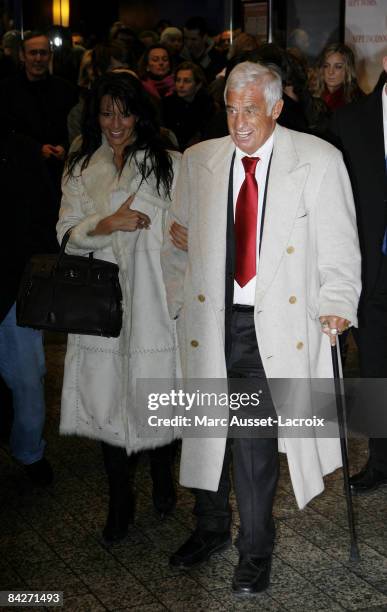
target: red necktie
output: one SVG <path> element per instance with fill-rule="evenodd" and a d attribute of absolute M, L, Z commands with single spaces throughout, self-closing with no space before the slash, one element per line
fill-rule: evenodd
<path fill-rule="evenodd" d="M 258 187 L 255 175 L 256 165 L 260 158 L 256 157 L 243 157 L 242 160 L 245 172 L 245 178 L 238 195 L 236 206 L 235 219 L 235 238 L 236 254 L 235 279 L 238 283 L 240 287 L 244 287 L 256 274 L 256 248 L 257 226 L 258 202 Z"/>

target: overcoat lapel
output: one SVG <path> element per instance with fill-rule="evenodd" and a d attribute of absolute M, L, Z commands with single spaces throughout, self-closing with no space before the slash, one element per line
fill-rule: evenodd
<path fill-rule="evenodd" d="M 256 294 L 256 304 L 259 304 L 274 278 L 287 245 L 297 214 L 306 179 L 309 171 L 309 164 L 299 165 L 299 160 L 291 137 L 291 133 L 277 125 L 274 134 L 273 155 L 268 182 L 264 224 L 259 262 L 257 275 Z M 292 194 L 290 198 L 283 194 Z"/>
<path fill-rule="evenodd" d="M 227 205 L 230 167 L 235 146 L 229 137 L 220 142 L 219 150 L 200 169 L 199 176 L 200 184 L 192 187 L 200 191 L 200 244 L 201 248 L 203 277 L 206 285 L 206 290 L 218 310 L 224 310 L 225 292 L 226 239 L 227 229 Z"/>

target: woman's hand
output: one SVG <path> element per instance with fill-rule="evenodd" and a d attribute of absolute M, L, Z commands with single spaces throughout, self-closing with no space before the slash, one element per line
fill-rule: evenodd
<path fill-rule="evenodd" d="M 187 228 L 181 225 L 176 222 L 173 222 L 170 228 L 170 237 L 173 245 L 181 250 L 186 251 L 188 250 L 188 232 Z"/>
<path fill-rule="evenodd" d="M 91 235 L 108 235 L 116 231 L 126 231 L 130 232 L 140 229 L 148 229 L 151 222 L 149 217 L 145 214 L 139 211 L 130 209 L 135 197 L 134 193 L 125 201 L 115 213 L 101 220 L 93 231 L 88 234 Z"/>

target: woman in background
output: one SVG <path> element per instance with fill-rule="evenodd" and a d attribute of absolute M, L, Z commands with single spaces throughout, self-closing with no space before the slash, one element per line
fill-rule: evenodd
<path fill-rule="evenodd" d="M 364 93 L 358 85 L 356 74 L 355 59 L 352 49 L 341 43 L 334 43 L 325 47 L 318 59 L 317 64 L 317 71 L 314 95 L 321 98 L 332 112 L 361 97 Z"/>
<path fill-rule="evenodd" d="M 170 96 L 164 98 L 162 103 L 163 125 L 171 130 L 176 135 L 179 145 L 180 150 L 183 151 L 189 146 L 202 140 L 203 132 L 206 126 L 214 114 L 215 110 L 215 106 L 213 101 L 206 88 L 206 80 L 203 71 L 195 64 L 191 62 L 184 62 L 178 66 L 176 73 L 176 91 Z"/>
<path fill-rule="evenodd" d="M 172 94 L 175 88 L 175 84 L 173 76 L 171 73 L 171 63 L 170 54 L 167 48 L 161 44 L 157 44 L 149 47 L 144 53 L 139 62 L 139 75 L 146 91 L 154 97 L 159 100 Z"/>

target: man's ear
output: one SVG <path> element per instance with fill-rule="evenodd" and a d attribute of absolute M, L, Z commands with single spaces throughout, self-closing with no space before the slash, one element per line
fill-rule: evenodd
<path fill-rule="evenodd" d="M 24 63 L 25 59 L 25 56 L 23 47 L 22 46 L 19 50 L 19 57 L 20 61 Z"/>
<path fill-rule="evenodd" d="M 382 62 L 383 60 L 383 68 L 386 73 L 387 71 L 387 55 L 385 57 L 384 55 Z"/>
<path fill-rule="evenodd" d="M 283 108 L 283 103 L 284 105 L 283 99 L 281 99 L 277 101 L 274 106 L 271 115 L 273 120 L 277 120 L 281 113 Z"/>

